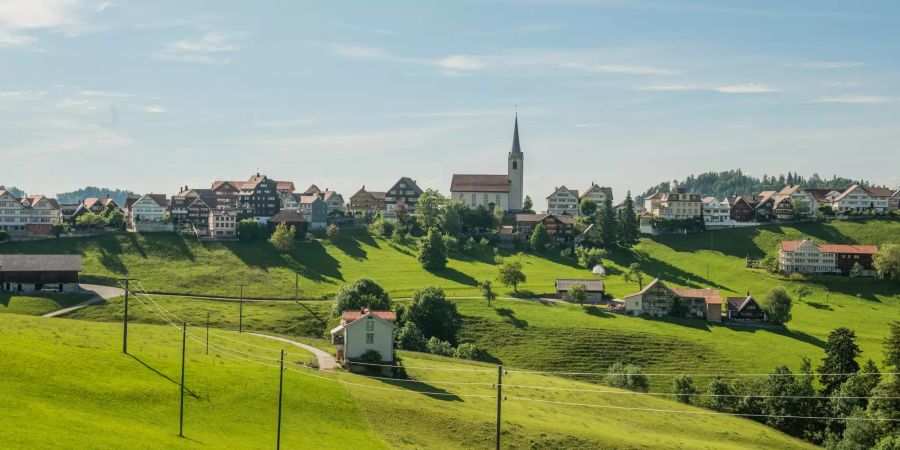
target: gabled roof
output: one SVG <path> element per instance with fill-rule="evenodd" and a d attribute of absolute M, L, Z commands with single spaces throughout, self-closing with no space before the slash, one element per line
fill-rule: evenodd
<path fill-rule="evenodd" d="M 53 209 L 60 209 L 60 205 L 56 199 L 50 198 L 43 195 L 34 195 L 27 197 L 28 205 L 22 205 L 29 207 L 33 207 L 42 200 L 46 200 L 50 205 Z"/>
<path fill-rule="evenodd" d="M 315 184 L 311 184 L 304 192 L 304 194 L 317 194 L 321 192 L 321 191 Z"/>
<path fill-rule="evenodd" d="M 838 244 L 817 244 L 807 239 L 803 240 L 787 241 L 782 241 L 780 247 L 781 250 L 787 252 L 793 252 L 805 242 L 809 242 L 816 246 L 821 252 L 830 253 L 857 254 L 874 254 L 878 252 L 878 247 L 875 245 L 860 245 Z"/>
<path fill-rule="evenodd" d="M 657 285 L 660 285 L 671 293 L 672 293 L 672 290 L 666 286 L 659 278 L 655 278 L 638 292 L 625 296 L 625 298 L 634 297 L 632 296 L 641 295 L 645 293 Z"/>
<path fill-rule="evenodd" d="M 728 197 L 729 205 L 735 206 L 737 202 L 743 202 L 754 208 L 760 203 L 755 197 L 743 195 L 734 195 Z"/>
<path fill-rule="evenodd" d="M 326 201 L 330 201 L 328 200 L 335 196 L 341 197 L 341 201 L 343 201 L 343 197 L 335 191 L 325 190 L 327 191 L 322 192 L 323 198 Z"/>
<path fill-rule="evenodd" d="M 796 184 L 790 184 L 792 185 L 788 185 L 782 189 L 777 193 L 780 195 L 791 195 L 800 189 L 800 185 Z"/>
<path fill-rule="evenodd" d="M 408 177 L 401 177 L 392 187 L 392 189 L 402 183 L 406 184 L 406 188 L 411 189 L 417 194 L 415 195 L 422 195 L 423 191 L 416 183 L 415 181 Z"/>
<path fill-rule="evenodd" d="M 106 197 L 104 198 L 88 198 L 84 200 L 83 204 L 88 208 L 92 207 L 99 203 L 101 206 L 105 207 L 111 203 L 117 207 L 118 205 L 112 198 Z"/>
<path fill-rule="evenodd" d="M 727 310 L 742 311 L 746 306 L 752 302 L 758 304 L 754 298 L 749 295 L 745 297 L 728 297 L 726 300 L 726 306 Z"/>
<path fill-rule="evenodd" d="M 307 222 L 306 217 L 302 214 L 296 211 L 290 210 L 282 210 L 277 213 L 269 218 L 268 221 L 270 223 L 280 223 L 284 222 L 291 223 L 303 222 Z"/>
<path fill-rule="evenodd" d="M 137 199 L 130 198 L 126 200 L 126 209 L 132 205 L 145 199 L 147 199 L 153 202 L 157 205 L 161 207 L 168 207 L 169 205 L 165 194 L 147 194 Z"/>
<path fill-rule="evenodd" d="M 324 202 L 320 196 L 318 195 L 300 195 L 298 199 L 298 203 L 303 204 L 311 204 L 317 202 L 315 201 L 320 201 Z"/>
<path fill-rule="evenodd" d="M 82 271 L 82 255 L 27 255 L 15 254 L 13 255 L 0 255 L 0 272 L 52 271 Z"/>
<path fill-rule="evenodd" d="M 590 193 L 596 189 L 602 191 L 608 198 L 612 199 L 612 187 L 602 187 L 592 182 L 590 186 L 581 194 L 580 198 L 586 198 Z"/>
<path fill-rule="evenodd" d="M 569 192 L 572 195 L 577 198 L 579 198 L 579 194 L 577 190 L 574 190 L 570 189 L 563 185 L 557 188 L 548 196 L 545 198 L 549 199 L 559 193 L 563 191 Z"/>
<path fill-rule="evenodd" d="M 557 291 L 564 291 L 568 292 L 570 288 L 581 283 L 585 286 L 587 292 L 604 292 L 604 287 L 602 281 L 595 279 L 557 279 L 555 282 Z"/>
<path fill-rule="evenodd" d="M 722 299 L 719 290 L 715 289 L 684 288 L 683 288 L 670 288 L 670 290 L 678 296 L 684 298 L 703 298 L 706 304 L 722 304 Z"/>
<path fill-rule="evenodd" d="M 507 175 L 493 175 L 471 174 L 453 174 L 451 184 L 451 192 L 510 192 L 510 182 Z"/>
<path fill-rule="evenodd" d="M 393 311 L 370 311 L 367 307 L 359 311 L 346 311 L 342 312 L 341 318 L 349 323 L 359 319 L 369 314 L 387 321 L 396 321 L 396 313 Z"/>
<path fill-rule="evenodd" d="M 894 195 L 894 191 L 888 188 L 865 188 L 872 196 L 877 197 L 890 197 Z"/>
<path fill-rule="evenodd" d="M 570 224 L 574 223 L 574 216 L 565 215 L 545 214 L 516 214 L 515 218 L 516 222 L 539 222 L 543 221 L 548 218 L 551 218 L 563 223 Z"/>
<path fill-rule="evenodd" d="M 293 192 L 295 189 L 294 183 L 290 181 L 276 181 L 276 190 L 283 191 Z"/>
<path fill-rule="evenodd" d="M 802 190 L 811 196 L 812 196 L 814 200 L 820 203 L 827 202 L 826 196 L 834 190 L 832 189 L 811 188 L 807 188 Z"/>
<path fill-rule="evenodd" d="M 227 186 L 231 186 L 235 190 L 239 191 L 244 182 L 230 181 L 214 181 L 212 185 L 212 190 L 218 190 Z"/>
<path fill-rule="evenodd" d="M 833 199 L 833 201 L 837 202 L 841 200 L 857 189 L 860 189 L 867 194 L 869 194 L 869 191 L 857 184 L 854 184 L 844 191 L 838 196 Z"/>

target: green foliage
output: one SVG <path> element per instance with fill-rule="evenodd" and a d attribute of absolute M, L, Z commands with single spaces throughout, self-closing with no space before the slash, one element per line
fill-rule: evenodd
<path fill-rule="evenodd" d="M 806 188 L 829 188 L 839 190 L 844 190 L 856 183 L 866 186 L 871 186 L 866 182 L 861 180 L 857 181 L 841 177 L 834 177 L 830 179 L 823 179 L 817 174 L 807 177 L 791 172 L 777 176 L 764 176 L 760 178 L 743 174 L 741 169 L 718 172 L 708 172 L 690 176 L 681 181 L 663 182 L 647 190 L 642 197 L 647 197 L 658 191 L 663 192 L 670 191 L 673 184 L 679 187 L 683 187 L 691 192 L 696 192 L 706 196 L 715 196 L 721 199 L 736 193 L 749 194 L 754 195 L 762 191 L 773 190 L 778 191 L 790 184 L 798 184 Z"/>
<path fill-rule="evenodd" d="M 792 318 L 791 312 L 793 303 L 789 293 L 784 288 L 776 287 L 769 292 L 761 306 L 763 310 L 767 313 L 768 320 L 780 324 L 788 323 Z"/>
<path fill-rule="evenodd" d="M 497 295 L 492 288 L 492 282 L 489 280 L 483 280 L 479 285 L 479 287 L 482 297 L 486 299 L 489 307 L 491 306 L 491 302 L 496 299 Z"/>
<path fill-rule="evenodd" d="M 881 377 L 877 366 L 870 358 L 860 372 L 851 376 L 844 382 L 833 392 L 831 402 L 831 408 L 833 413 L 838 416 L 850 416 L 856 409 L 865 410 L 868 405 L 867 399 L 880 382 Z"/>
<path fill-rule="evenodd" d="M 436 228 L 431 228 L 423 239 L 420 240 L 417 259 L 425 270 L 433 271 L 437 270 L 441 270 L 445 268 L 447 263 L 447 248 L 444 242 L 443 237 Z"/>
<path fill-rule="evenodd" d="M 579 208 L 580 214 L 584 217 L 588 218 L 592 218 L 596 215 L 598 208 L 596 202 L 588 198 L 585 198 L 580 201 Z"/>
<path fill-rule="evenodd" d="M 55 237 L 59 238 L 62 234 L 66 233 L 70 230 L 70 226 L 68 222 L 54 221 L 52 225 L 52 231 Z M 0 239 L 1 242 L 4 239 Z"/>
<path fill-rule="evenodd" d="M 769 273 L 772 274 L 779 272 L 780 265 L 778 257 L 770 254 L 765 256 L 760 262 L 758 266 L 764 269 Z"/>
<path fill-rule="evenodd" d="M 456 348 L 454 352 L 454 357 L 458 359 L 473 360 L 479 361 L 485 359 L 486 354 L 483 349 L 478 348 L 475 344 L 469 343 L 463 343 Z"/>
<path fill-rule="evenodd" d="M 396 341 L 397 347 L 402 350 L 423 352 L 427 350 L 426 339 L 419 327 L 413 321 L 408 321 L 397 331 Z"/>
<path fill-rule="evenodd" d="M 805 284 L 801 284 L 796 290 L 796 294 L 799 302 L 803 300 L 803 298 L 811 296 L 813 294 L 813 290 L 809 286 Z"/>
<path fill-rule="evenodd" d="M 795 217 L 807 217 L 810 213 L 810 206 L 809 202 L 799 198 L 792 200 L 793 212 Z"/>
<path fill-rule="evenodd" d="M 900 244 L 891 243 L 882 245 L 879 250 L 873 257 L 873 261 L 876 273 L 880 279 L 900 281 Z"/>
<path fill-rule="evenodd" d="M 831 216 L 835 216 L 835 213 L 831 205 L 827 204 L 823 204 L 818 206 L 817 211 L 820 215 L 828 217 Z"/>
<path fill-rule="evenodd" d="M 598 211 L 596 223 L 599 229 L 604 247 L 608 249 L 614 247 L 618 240 L 619 225 L 618 227 L 617 217 L 610 198 L 607 197 Z"/>
<path fill-rule="evenodd" d="M 446 203 L 447 199 L 441 194 L 437 190 L 429 188 L 424 191 L 420 196 L 416 208 L 415 216 L 423 229 L 437 228 L 441 223 L 442 206 Z"/>
<path fill-rule="evenodd" d="M 112 189 L 89 186 L 84 188 L 69 192 L 57 194 L 57 199 L 59 203 L 75 204 L 87 198 L 104 198 L 108 197 L 113 199 L 118 205 L 124 205 L 126 199 L 132 192 L 122 189 Z"/>
<path fill-rule="evenodd" d="M 693 384 L 693 379 L 687 375 L 679 375 L 674 378 L 673 382 L 672 391 L 676 400 L 682 403 L 691 404 L 692 402 L 693 395 L 696 394 L 696 390 Z"/>
<path fill-rule="evenodd" d="M 854 373 L 859 372 L 859 365 L 855 360 L 861 351 L 855 341 L 857 336 L 854 331 L 844 327 L 840 327 L 831 332 L 828 337 L 825 347 L 826 356 L 818 369 L 820 382 L 824 387 L 822 392 L 826 395 L 830 395 Z"/>
<path fill-rule="evenodd" d="M 629 190 L 623 203 L 623 209 L 619 212 L 618 220 L 620 228 L 619 239 L 621 244 L 625 247 L 630 247 L 638 241 L 640 236 L 638 215 L 636 214 L 634 201 Z"/>
<path fill-rule="evenodd" d="M 296 231 L 295 227 L 293 225 L 289 225 L 285 222 L 281 222 L 276 227 L 276 228 L 268 240 L 271 245 L 282 252 L 287 252 L 292 249 L 295 241 Z"/>
<path fill-rule="evenodd" d="M 709 384 L 707 388 L 708 399 L 708 407 L 719 412 L 732 412 L 736 405 L 736 399 L 733 388 L 728 382 L 724 381 L 720 378 L 714 378 Z"/>
<path fill-rule="evenodd" d="M 900 372 L 900 321 L 894 319 L 889 326 L 890 327 L 889 334 L 883 339 L 884 355 L 884 363 L 886 367 L 890 368 L 895 372 Z"/>
<path fill-rule="evenodd" d="M 530 196 L 526 195 L 524 200 L 523 203 L 523 213 L 534 213 L 533 208 L 533 201 Z"/>
<path fill-rule="evenodd" d="M 623 273 L 623 279 L 627 282 L 635 282 L 639 284 L 639 289 L 643 289 L 644 276 L 643 271 L 638 263 L 631 263 L 628 268 L 626 272 Z"/>
<path fill-rule="evenodd" d="M 853 278 L 859 277 L 863 275 L 863 271 L 864 269 L 862 265 L 858 262 L 855 262 L 851 268 L 849 272 L 849 276 Z"/>
<path fill-rule="evenodd" d="M 239 239 L 244 242 L 257 241 L 265 238 L 265 230 L 263 226 L 259 221 L 252 219 L 243 219 L 236 224 L 236 231 Z"/>
<path fill-rule="evenodd" d="M 586 285 L 579 283 L 569 287 L 568 294 L 571 300 L 577 302 L 582 306 L 587 297 Z"/>
<path fill-rule="evenodd" d="M 537 252 L 542 252 L 546 250 L 550 243 L 550 237 L 543 222 L 539 222 L 535 227 L 529 240 L 531 247 Z"/>
<path fill-rule="evenodd" d="M 449 342 L 442 340 L 433 336 L 429 338 L 426 345 L 429 353 L 442 356 L 454 356 L 454 350 L 452 346 Z"/>
<path fill-rule="evenodd" d="M 332 310 L 332 316 L 339 317 L 343 311 L 357 311 L 363 308 L 368 308 L 372 310 L 391 310 L 391 302 L 389 297 L 382 287 L 370 279 L 363 278 L 341 287 L 335 298 Z"/>
<path fill-rule="evenodd" d="M 91 212 L 87 212 L 77 217 L 75 221 L 76 226 L 80 229 L 94 229 L 102 227 L 106 224 L 105 220 L 100 216 Z"/>
<path fill-rule="evenodd" d="M 395 227 L 393 223 L 389 222 L 379 215 L 368 227 L 368 231 L 373 235 L 385 238 L 390 238 L 394 233 Z"/>
<path fill-rule="evenodd" d="M 122 229 L 124 226 L 124 215 L 122 211 L 112 203 L 109 203 L 100 215 L 107 227 L 115 229 Z"/>
<path fill-rule="evenodd" d="M 640 392 L 647 392 L 649 389 L 649 382 L 647 377 L 640 367 L 630 364 L 618 362 L 609 367 L 604 381 L 610 386 Z"/>
<path fill-rule="evenodd" d="M 0 230 L 0 242 L 3 242 L 9 239 L 9 235 L 7 231 L 3 230 Z"/>
<path fill-rule="evenodd" d="M 502 284 L 508 287 L 513 287 L 515 292 L 517 290 L 517 285 L 527 282 L 527 277 L 523 271 L 521 262 L 517 260 L 511 260 L 509 261 L 503 261 L 499 269 L 497 280 Z"/>
<path fill-rule="evenodd" d="M 451 342 L 456 342 L 457 334 L 462 324 L 462 317 L 459 313 L 454 302 L 446 298 L 443 290 L 439 287 L 429 286 L 415 292 L 412 300 L 407 309 L 406 320 L 416 323 L 425 336 L 434 337 Z"/>
<path fill-rule="evenodd" d="M 329 224 L 326 228 L 326 234 L 328 238 L 333 240 L 333 239 L 337 238 L 340 233 L 340 229 L 338 225 L 334 224 Z"/>
<path fill-rule="evenodd" d="M 377 350 L 371 349 L 367 349 L 363 354 L 359 356 L 358 361 L 362 363 L 369 364 L 380 364 L 384 361 L 382 356 Z"/>
<path fill-rule="evenodd" d="M 578 246 L 575 250 L 580 265 L 588 269 L 592 269 L 595 266 L 602 263 L 602 258 L 607 257 L 607 252 L 603 249 L 595 247 L 590 248 Z"/>

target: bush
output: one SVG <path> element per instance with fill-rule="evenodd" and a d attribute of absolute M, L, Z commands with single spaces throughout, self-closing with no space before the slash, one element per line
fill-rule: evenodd
<path fill-rule="evenodd" d="M 343 311 L 355 311 L 367 307 L 373 310 L 391 310 L 391 305 L 390 298 L 380 285 L 369 279 L 360 279 L 341 287 L 335 299 L 332 312 L 332 316 L 339 317 Z"/>
<path fill-rule="evenodd" d="M 395 227 L 392 223 L 388 222 L 381 217 L 378 217 L 368 226 L 368 230 L 370 234 L 385 238 L 389 238 L 393 235 Z"/>
<path fill-rule="evenodd" d="M 269 238 L 268 240 L 271 245 L 282 252 L 288 252 L 293 247 L 296 235 L 296 227 L 289 225 L 286 222 L 282 222 L 277 225 L 275 230 Z"/>
<path fill-rule="evenodd" d="M 574 252 L 572 248 L 568 247 L 564 248 L 560 251 L 560 256 L 563 258 L 570 259 L 574 257 Z"/>
<path fill-rule="evenodd" d="M 236 227 L 236 231 L 239 239 L 242 241 L 250 241 L 261 240 L 265 238 L 265 232 L 263 226 L 259 221 L 252 219 L 244 219 L 239 221 Z"/>
<path fill-rule="evenodd" d="M 367 349 L 358 359 L 359 362 L 369 364 L 382 364 L 383 359 L 379 352 L 373 349 Z"/>
<path fill-rule="evenodd" d="M 447 263 L 447 247 L 444 240 L 444 236 L 439 233 L 437 229 L 433 228 L 428 231 L 426 236 L 419 242 L 419 247 L 418 260 L 421 264 L 423 268 L 429 271 L 441 270 L 445 268 Z"/>
<path fill-rule="evenodd" d="M 692 397 L 696 392 L 694 387 L 692 378 L 687 375 L 678 375 L 673 381 L 673 392 L 677 401 L 688 404 L 692 404 Z"/>
<path fill-rule="evenodd" d="M 475 346 L 475 344 L 469 343 L 459 344 L 454 353 L 454 357 L 459 359 L 474 360 L 483 360 L 485 355 L 485 351 Z"/>
<path fill-rule="evenodd" d="M 326 234 L 329 239 L 333 239 L 337 237 L 338 236 L 340 232 L 340 228 L 335 224 L 331 224 L 327 226 L 326 230 Z"/>
<path fill-rule="evenodd" d="M 434 337 L 429 338 L 426 344 L 427 348 L 429 352 L 436 355 L 447 356 L 454 356 L 454 350 L 450 343 L 437 338 L 433 336 Z"/>
<path fill-rule="evenodd" d="M 791 320 L 792 299 L 789 294 L 784 288 L 776 287 L 768 294 L 761 308 L 768 314 L 768 320 L 780 324 L 785 324 Z"/>
<path fill-rule="evenodd" d="M 612 365 L 608 370 L 605 380 L 607 384 L 613 387 L 621 388 L 641 392 L 647 392 L 649 388 L 649 384 L 647 376 L 643 374 L 642 369 L 634 365 L 619 362 Z"/>
<path fill-rule="evenodd" d="M 595 266 L 602 263 L 602 258 L 606 256 L 607 252 L 600 248 L 593 248 L 577 247 L 575 251 L 578 258 L 579 263 L 584 267 L 591 269 Z"/>
<path fill-rule="evenodd" d="M 400 328 L 396 337 L 397 347 L 402 350 L 422 352 L 428 350 L 426 339 L 417 325 L 413 322 L 409 321 Z"/>
<path fill-rule="evenodd" d="M 473 237 L 469 237 L 465 242 L 463 248 L 464 252 L 469 253 L 473 252 L 475 249 L 477 245 L 476 241 Z"/>
<path fill-rule="evenodd" d="M 451 342 L 455 342 L 457 334 L 462 324 L 462 317 L 458 311 L 455 303 L 445 298 L 444 291 L 439 287 L 431 286 L 415 291 L 406 313 L 406 320 L 415 323 L 426 337 L 434 337 Z"/>

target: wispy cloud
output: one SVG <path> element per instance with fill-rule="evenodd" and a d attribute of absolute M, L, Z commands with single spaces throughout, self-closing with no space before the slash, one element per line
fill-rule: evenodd
<path fill-rule="evenodd" d="M 317 119 L 309 118 L 300 118 L 298 119 L 279 120 L 259 122 L 251 124 L 251 127 L 258 128 L 287 128 L 305 126 L 319 122 Z"/>
<path fill-rule="evenodd" d="M 685 91 L 708 91 L 731 94 L 742 94 L 769 93 L 780 92 L 780 89 L 775 88 L 765 84 L 755 83 L 743 83 L 745 84 L 725 85 L 702 85 L 680 84 L 647 85 L 634 87 L 633 90 L 644 91 L 670 92 Z"/>
<path fill-rule="evenodd" d="M 398 58 L 388 51 L 381 48 L 361 45 L 338 43 L 332 43 L 328 45 L 334 54 L 348 58 L 353 59 L 391 60 L 394 60 Z"/>
<path fill-rule="evenodd" d="M 46 95 L 46 91 L 27 90 L 22 90 L 20 91 L 0 91 L 0 99 L 17 100 L 30 100 L 44 97 Z"/>
<path fill-rule="evenodd" d="M 47 30 L 56 31 L 68 36 L 75 36 L 96 29 L 88 23 L 89 17 L 109 8 L 112 4 L 108 2 L 101 2 L 85 0 L 5 0 L 0 3 L 0 46 L 20 46 L 33 43 L 37 39 L 30 33 L 36 30 Z"/>
<path fill-rule="evenodd" d="M 811 61 L 807 62 L 791 63 L 787 64 L 788 67 L 811 69 L 841 69 L 859 67 L 866 65 L 862 62 L 852 61 Z"/>
<path fill-rule="evenodd" d="M 779 89 L 774 88 L 765 84 L 749 83 L 741 84 L 723 86 L 719 86 L 712 89 L 717 92 L 726 93 L 741 94 L 764 93 L 768 93 L 779 92 Z"/>
<path fill-rule="evenodd" d="M 227 63 L 232 61 L 226 56 L 241 49 L 240 42 L 242 35 L 227 35 L 223 33 L 214 31 L 209 31 L 200 36 L 176 41 L 169 44 L 157 53 L 157 59 L 195 63 Z"/>
<path fill-rule="evenodd" d="M 142 112 L 143 111 L 147 113 L 156 114 L 166 113 L 167 109 L 161 106 L 155 105 L 150 105 L 152 106 L 147 106 L 142 108 Z"/>
<path fill-rule="evenodd" d="M 485 63 L 476 57 L 465 55 L 453 55 L 440 59 L 435 63 L 440 67 L 450 70 L 461 71 L 467 71 L 483 69 L 485 67 Z"/>
<path fill-rule="evenodd" d="M 813 100 L 813 103 L 832 103 L 855 104 L 884 104 L 892 101 L 892 98 L 884 96 L 868 95 L 837 95 L 835 96 L 824 96 Z"/>

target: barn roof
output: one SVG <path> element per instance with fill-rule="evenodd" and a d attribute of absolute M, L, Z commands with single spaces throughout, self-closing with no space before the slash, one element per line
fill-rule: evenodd
<path fill-rule="evenodd" d="M 82 270 L 82 259 L 81 255 L 26 255 L 16 254 L 14 255 L 0 255 L 0 272 L 64 271 L 68 272 L 72 271 L 79 272 Z"/>

